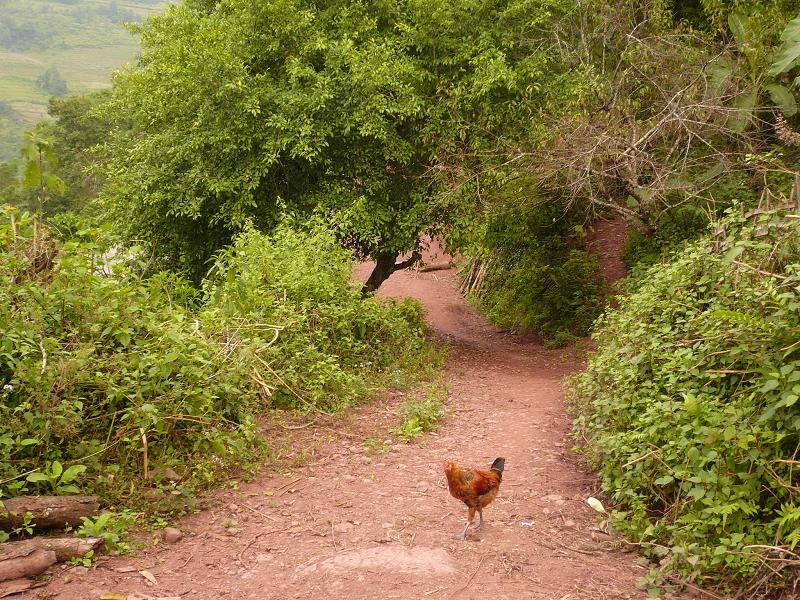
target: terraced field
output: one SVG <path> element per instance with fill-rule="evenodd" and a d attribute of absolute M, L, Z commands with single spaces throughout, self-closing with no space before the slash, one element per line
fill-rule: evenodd
<path fill-rule="evenodd" d="M 36 83 L 48 69 L 55 68 L 66 83 L 69 93 L 85 93 L 110 85 L 112 73 L 134 59 L 138 50 L 138 40 L 124 28 L 123 22 L 140 20 L 163 9 L 167 2 L 163 0 L 133 0 L 126 2 L 106 0 L 0 0 L 0 162 L 15 157 L 24 131 L 46 116 L 50 94 Z"/>

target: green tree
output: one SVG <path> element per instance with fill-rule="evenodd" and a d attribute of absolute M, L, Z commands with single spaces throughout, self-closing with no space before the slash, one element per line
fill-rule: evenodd
<path fill-rule="evenodd" d="M 54 172 L 64 181 L 66 190 L 63 196 L 51 199 L 46 208 L 47 214 L 69 211 L 79 211 L 96 196 L 102 183 L 94 168 L 96 164 L 96 155 L 93 148 L 104 143 L 116 123 L 108 121 L 99 115 L 95 109 L 109 97 L 109 89 L 82 96 L 74 95 L 63 98 L 51 98 L 48 111 L 52 119 L 39 123 L 37 131 L 51 140 L 55 155 L 59 158 L 58 165 Z"/>
<path fill-rule="evenodd" d="M 26 137 L 29 143 L 21 149 L 23 160 L 23 186 L 35 193 L 36 203 L 35 210 L 40 213 L 45 212 L 47 202 L 53 195 L 62 196 L 65 191 L 65 183 L 52 171 L 58 167 L 58 160 L 53 149 L 52 141 L 35 132 L 27 132 Z"/>
<path fill-rule="evenodd" d="M 115 131 L 105 167 L 108 182 L 101 200 L 124 232 L 153 245 L 161 256 L 199 277 L 209 257 L 249 223 L 268 231 L 284 213 L 323 213 L 347 247 L 378 262 L 367 289 L 374 289 L 399 266 L 399 255 L 420 250 L 421 236 L 454 225 L 452 207 L 438 199 L 453 187 L 455 171 L 489 156 L 507 157 L 506 148 L 543 135 L 540 111 L 563 105 L 578 74 L 561 73 L 546 43 L 546 25 L 567 3 L 561 0 L 441 0 L 335 1 L 273 0 L 269 2 L 195 0 L 175 6 L 139 28 L 144 50 L 139 65 L 117 79 L 108 114 L 128 117 L 132 126 Z"/>
<path fill-rule="evenodd" d="M 47 69 L 37 80 L 37 84 L 39 88 L 53 96 L 61 97 L 67 94 L 68 90 L 66 82 L 61 75 L 57 68 L 53 66 Z"/>

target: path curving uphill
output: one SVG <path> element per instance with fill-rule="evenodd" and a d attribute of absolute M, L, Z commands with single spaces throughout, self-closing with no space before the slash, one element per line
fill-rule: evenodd
<path fill-rule="evenodd" d="M 317 420 L 311 427 L 289 430 L 273 425 L 268 433 L 279 456 L 273 466 L 237 490 L 220 491 L 214 496 L 211 508 L 179 522 L 184 538 L 175 544 L 149 545 L 136 556 L 102 559 L 97 568 L 56 570 L 49 585 L 26 597 L 84 600 L 112 592 L 128 594 L 128 598 L 238 599 L 321 598 L 451 598 L 573 600 L 646 598 L 637 581 L 646 573 L 636 553 L 618 550 L 624 545 L 595 530 L 597 518 L 584 499 L 596 492 L 596 480 L 572 453 L 561 379 L 581 366 L 573 350 L 551 350 L 497 330 L 472 310 L 459 295 L 454 271 L 398 272 L 382 287 L 381 294 L 417 298 L 423 303 L 430 326 L 451 346 L 446 368 L 449 414 L 438 433 L 429 434 L 406 446 L 386 432 L 398 423 L 402 397 L 393 393 L 341 416 Z M 452 537 L 462 530 L 467 510 L 448 493 L 440 463 L 446 459 L 486 469 L 497 455 L 507 459 L 499 498 L 485 510 L 486 527 L 463 542 Z"/>

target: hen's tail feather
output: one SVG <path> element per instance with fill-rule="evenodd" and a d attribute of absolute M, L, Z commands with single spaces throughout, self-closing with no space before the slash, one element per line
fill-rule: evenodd
<path fill-rule="evenodd" d="M 496 458 L 492 464 L 491 469 L 496 471 L 502 474 L 504 470 L 505 463 L 505 459 L 503 458 Z"/>

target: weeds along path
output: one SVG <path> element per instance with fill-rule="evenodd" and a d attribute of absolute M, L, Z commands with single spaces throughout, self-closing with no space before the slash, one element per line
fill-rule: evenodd
<path fill-rule="evenodd" d="M 385 295 L 417 297 L 424 305 L 430 325 L 451 347 L 446 369 L 449 414 L 438 433 L 426 435 L 405 446 L 387 432 L 399 423 L 402 397 L 393 394 L 337 417 L 320 419 L 305 428 L 291 429 L 273 424 L 267 433 L 277 453 L 274 462 L 251 483 L 216 493 L 210 509 L 177 522 L 185 537 L 174 545 L 148 543 L 137 556 L 102 559 L 96 569 L 69 568 L 55 572 L 51 582 L 31 597 L 87 600 L 110 592 L 127 593 L 129 598 L 239 599 L 306 598 L 526 598 L 556 600 L 646 598 L 636 582 L 646 571 L 638 565 L 638 554 L 612 549 L 622 545 L 596 530 L 596 518 L 584 499 L 596 492 L 596 480 L 571 453 L 561 379 L 580 365 L 572 350 L 554 350 L 501 333 L 483 320 L 459 296 L 453 271 L 426 273 L 395 273 L 382 290 Z M 485 510 L 486 527 L 463 542 L 452 537 L 463 528 L 467 508 L 449 496 L 440 463 L 446 459 L 486 468 L 497 455 L 508 459 L 499 498 Z"/>

